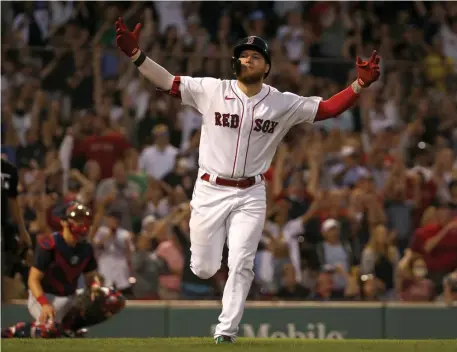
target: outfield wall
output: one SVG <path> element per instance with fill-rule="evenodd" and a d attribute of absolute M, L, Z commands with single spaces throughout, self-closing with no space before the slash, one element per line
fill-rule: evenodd
<path fill-rule="evenodd" d="M 448 307 L 441 303 L 421 304 L 393 303 L 363 303 L 317 302 L 296 303 L 286 302 L 249 302 L 246 306 L 245 314 L 241 323 L 239 335 L 249 337 L 303 338 L 320 339 L 457 339 L 457 306 Z M 220 311 L 220 302 L 196 301 L 167 301 L 141 302 L 129 301 L 125 310 L 105 323 L 90 329 L 90 337 L 164 337 L 211 336 Z M 2 305 L 1 318 L 3 327 L 30 319 L 24 302 L 16 302 L 12 304 Z"/>

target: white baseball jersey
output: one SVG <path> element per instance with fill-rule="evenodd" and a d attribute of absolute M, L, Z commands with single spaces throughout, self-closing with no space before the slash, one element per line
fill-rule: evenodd
<path fill-rule="evenodd" d="M 268 85 L 264 84 L 260 92 L 252 97 L 246 96 L 238 86 L 236 80 L 223 80 L 211 78 L 194 78 L 186 76 L 176 76 L 174 86 L 175 92 L 178 84 L 183 104 L 191 106 L 198 110 L 203 116 L 199 154 L 199 164 L 201 168 L 210 173 L 227 178 L 244 178 L 258 175 L 267 172 L 278 145 L 290 128 L 295 125 L 304 122 L 313 123 L 321 97 L 302 97 L 288 92 L 283 93 Z"/>

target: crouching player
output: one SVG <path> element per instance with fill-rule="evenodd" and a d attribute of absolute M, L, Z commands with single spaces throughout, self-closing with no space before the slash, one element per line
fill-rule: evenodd
<path fill-rule="evenodd" d="M 120 293 L 112 289 L 102 287 L 96 273 L 97 266 L 92 246 L 85 240 L 92 222 L 91 211 L 83 205 L 77 203 L 73 203 L 63 208 L 60 215 L 62 230 L 51 235 L 41 236 L 37 242 L 34 264 L 31 268 L 28 283 L 29 292 L 28 309 L 35 321 L 28 323 L 19 323 L 2 331 L 2 337 L 25 337 L 40 338 L 81 337 L 86 327 L 100 323 L 120 311 L 125 306 L 125 300 Z M 82 293 L 77 293 L 78 278 L 84 274 L 86 288 Z"/>

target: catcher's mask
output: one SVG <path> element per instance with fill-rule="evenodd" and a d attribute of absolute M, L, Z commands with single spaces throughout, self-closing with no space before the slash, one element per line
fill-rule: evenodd
<path fill-rule="evenodd" d="M 92 223 L 92 214 L 89 208 L 79 203 L 71 203 L 66 209 L 62 220 L 67 221 L 69 228 L 70 232 L 78 239 L 82 239 L 86 237 L 89 229 Z"/>
<path fill-rule="evenodd" d="M 271 69 L 271 62 L 270 53 L 266 41 L 259 37 L 255 36 L 250 36 L 245 38 L 239 43 L 235 46 L 232 59 L 232 66 L 235 75 L 239 75 L 241 71 L 241 62 L 239 58 L 243 50 L 253 50 L 258 52 L 262 55 L 269 66 L 268 72 L 264 73 L 264 79 L 268 76 Z"/>

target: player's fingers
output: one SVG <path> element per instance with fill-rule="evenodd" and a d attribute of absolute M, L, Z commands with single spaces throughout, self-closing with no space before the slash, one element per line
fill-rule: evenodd
<path fill-rule="evenodd" d="M 135 27 L 133 33 L 136 35 L 134 36 L 138 36 L 139 33 L 142 27 L 142 24 L 141 23 L 137 23 Z"/>
<path fill-rule="evenodd" d="M 364 68 L 368 67 L 369 63 L 366 61 L 361 60 L 361 62 L 360 60 L 357 64 L 356 62 L 356 66 L 360 68 Z"/>
<path fill-rule="evenodd" d="M 381 58 L 378 56 L 376 56 L 376 58 L 374 62 L 377 66 L 378 65 L 380 61 Z"/>
<path fill-rule="evenodd" d="M 374 62 L 376 57 L 377 57 L 377 51 L 375 50 L 374 49 L 369 60 L 369 62 Z"/>
<path fill-rule="evenodd" d="M 358 55 L 356 59 L 356 64 L 358 64 L 358 65 L 362 63 L 362 61 L 360 57 Z"/>
<path fill-rule="evenodd" d="M 130 31 L 123 29 L 120 28 L 116 30 L 116 34 L 119 35 L 126 34 L 130 33 L 128 32 Z"/>
<path fill-rule="evenodd" d="M 128 29 L 125 24 L 124 21 L 123 17 L 119 17 L 117 23 L 119 23 L 119 27 L 125 30 L 129 30 Z"/>
<path fill-rule="evenodd" d="M 116 29 L 122 28 L 122 26 L 120 20 L 118 19 L 115 23 Z"/>
<path fill-rule="evenodd" d="M 372 66 L 373 70 L 377 71 L 381 70 L 380 69 L 379 65 L 374 65 Z"/>

